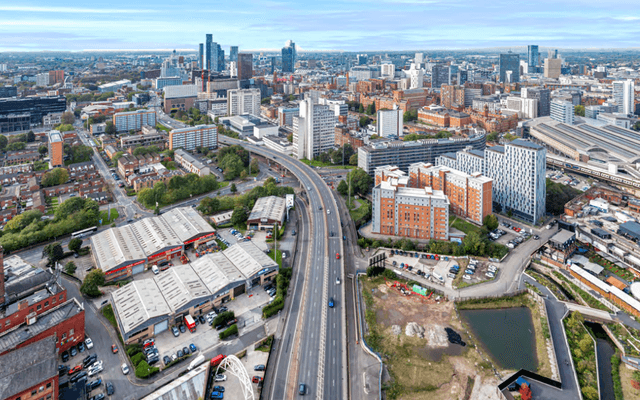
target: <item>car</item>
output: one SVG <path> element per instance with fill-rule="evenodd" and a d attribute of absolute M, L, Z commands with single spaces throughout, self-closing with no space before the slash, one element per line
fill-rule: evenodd
<path fill-rule="evenodd" d="M 336 285 L 339 285 L 340 283 L 340 278 L 338 277 L 336 277 Z"/>
<path fill-rule="evenodd" d="M 90 338 L 86 338 L 85 341 L 86 348 L 89 349 L 93 348 L 93 343 L 91 339 Z"/>
<path fill-rule="evenodd" d="M 465 272 L 465 274 L 469 275 L 473 275 L 475 272 L 475 271 L 470 269 L 466 269 Z"/>
<path fill-rule="evenodd" d="M 86 368 L 94 364 L 97 360 L 97 355 L 94 354 L 94 355 L 89 356 L 83 360 L 83 366 Z"/>
<path fill-rule="evenodd" d="M 333 237 L 334 236 L 334 232 L 332 231 L 330 231 L 330 237 Z"/>
<path fill-rule="evenodd" d="M 182 350 L 184 355 L 186 355 L 190 354 L 190 351 L 188 347 L 184 347 Z"/>
<path fill-rule="evenodd" d="M 228 311 L 228 308 L 225 306 L 223 306 L 219 308 L 219 312 L 224 312 Z"/>
<path fill-rule="evenodd" d="M 300 383 L 299 386 L 299 392 L 298 390 L 299 395 L 305 395 L 306 393 L 306 385 L 304 383 Z"/>
<path fill-rule="evenodd" d="M 225 391 L 225 388 L 224 387 L 219 385 L 215 385 L 212 390 L 214 391 L 223 392 Z"/>
<path fill-rule="evenodd" d="M 343 235 L 343 240 L 346 240 L 346 235 Z"/>
<path fill-rule="evenodd" d="M 93 376 L 103 371 L 103 367 L 101 364 L 91 368 L 89 371 L 89 376 Z"/>
<path fill-rule="evenodd" d="M 114 393 L 114 387 L 112 383 L 111 382 L 107 382 L 106 385 L 106 391 L 107 395 L 113 395 Z"/>
<path fill-rule="evenodd" d="M 118 353 L 119 350 L 116 344 L 112 344 L 111 349 L 113 354 Z"/>
<path fill-rule="evenodd" d="M 464 280 L 471 280 L 471 275 L 466 275 L 466 273 L 463 277 Z"/>
<path fill-rule="evenodd" d="M 72 375 L 82 370 L 83 368 L 84 367 L 80 364 L 73 367 L 68 370 L 68 375 Z"/>
<path fill-rule="evenodd" d="M 189 345 L 189 347 L 191 351 L 192 352 L 196 352 L 197 350 L 196 346 L 193 343 Z"/>
<path fill-rule="evenodd" d="M 268 291 L 273 288 L 273 285 L 269 284 L 265 286 L 264 289 L 266 291 Z"/>
<path fill-rule="evenodd" d="M 340 259 L 340 254 L 338 253 L 336 253 L 336 259 Z"/>
<path fill-rule="evenodd" d="M 82 379 L 86 379 L 87 375 L 86 371 L 83 371 L 74 376 L 70 379 L 70 382 L 76 382 Z"/>
<path fill-rule="evenodd" d="M 180 358 L 184 356 L 184 354 L 182 350 L 178 350 L 176 354 L 178 358 Z"/>
<path fill-rule="evenodd" d="M 163 358 L 163 362 L 165 365 L 165 366 L 171 362 L 171 358 L 168 356 L 164 356 Z"/>
<path fill-rule="evenodd" d="M 263 364 L 259 364 L 254 366 L 254 371 L 265 371 L 265 365 Z"/>
<path fill-rule="evenodd" d="M 319 206 L 318 209 L 321 210 L 322 210 L 322 206 Z"/>
<path fill-rule="evenodd" d="M 177 327 L 173 326 L 171 329 L 174 336 L 174 337 L 178 337 L 180 334 L 179 329 L 178 331 Z"/>
<path fill-rule="evenodd" d="M 150 365 L 152 365 L 158 362 L 159 361 L 159 357 L 157 355 L 153 357 L 152 357 L 147 360 L 147 363 Z"/>
<path fill-rule="evenodd" d="M 86 384 L 86 391 L 89 392 L 102 384 L 102 379 L 99 378 Z"/>
<path fill-rule="evenodd" d="M 206 322 L 206 321 L 204 317 L 205 316 L 200 315 L 198 318 L 198 319 L 201 324 L 205 324 Z"/>
<path fill-rule="evenodd" d="M 489 278 L 493 278 L 495 277 L 494 273 L 490 272 L 488 272 L 484 275 Z"/>
<path fill-rule="evenodd" d="M 533 238 L 534 240 L 538 240 L 541 238 L 537 235 L 534 235 Z"/>
<path fill-rule="evenodd" d="M 332 296 L 329 300 L 328 306 L 331 308 L 335 307 L 334 306 L 334 300 Z"/>
<path fill-rule="evenodd" d="M 175 361 L 177 358 L 176 354 L 173 354 L 169 357 L 171 357 L 171 361 Z"/>
<path fill-rule="evenodd" d="M 68 373 L 69 367 L 65 365 L 58 365 L 58 372 L 60 376 L 64 375 Z"/>
<path fill-rule="evenodd" d="M 262 382 L 263 378 L 259 376 L 253 376 L 252 378 L 252 382 L 254 383 L 258 383 Z"/>
<path fill-rule="evenodd" d="M 330 215 L 330 211 L 328 208 L 327 213 L 329 215 Z"/>
<path fill-rule="evenodd" d="M 129 368 L 126 363 L 123 363 L 121 366 L 122 373 L 125 375 L 127 375 L 129 372 Z"/>
<path fill-rule="evenodd" d="M 71 347 L 70 351 L 70 355 L 71 357 L 75 357 L 77 354 L 77 350 L 75 346 L 73 347 Z"/>
<path fill-rule="evenodd" d="M 214 381 L 217 382 L 222 382 L 227 380 L 227 379 L 226 375 L 222 374 L 219 374 L 215 376 Z"/>
<path fill-rule="evenodd" d="M 97 395 L 90 398 L 89 400 L 103 400 L 105 398 L 105 394 L 101 393 Z"/>
<path fill-rule="evenodd" d="M 152 337 L 151 339 L 147 339 L 144 341 L 143 342 L 143 348 L 147 348 L 147 347 L 155 345 L 155 341 Z"/>
<path fill-rule="evenodd" d="M 65 351 L 62 352 L 61 358 L 63 362 L 67 362 L 69 360 L 70 356 L 69 357 L 69 352 L 65 350 Z"/>
<path fill-rule="evenodd" d="M 216 391 L 212 391 L 210 399 L 223 399 L 224 397 L 224 393 Z"/>
<path fill-rule="evenodd" d="M 157 352 L 157 347 L 155 345 L 151 345 L 151 346 L 144 348 L 143 351 L 146 354 L 148 354 L 153 352 Z"/>

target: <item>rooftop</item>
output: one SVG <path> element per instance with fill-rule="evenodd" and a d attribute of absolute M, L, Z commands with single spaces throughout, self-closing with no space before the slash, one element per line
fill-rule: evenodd
<path fill-rule="evenodd" d="M 567 230 L 561 229 L 561 230 L 552 236 L 549 240 L 556 243 L 563 244 L 572 239 L 575 238 L 575 233 Z"/>
<path fill-rule="evenodd" d="M 268 221 L 282 221 L 284 217 L 286 202 L 285 204 L 285 199 L 275 196 L 268 196 L 257 199 L 249 217 L 248 216 L 248 221 L 253 221 L 266 219 Z"/>
<path fill-rule="evenodd" d="M 214 232 L 214 230 L 200 214 L 193 207 L 179 207 L 166 212 L 161 216 L 171 227 L 180 240 L 184 242 L 196 236 Z"/>
<path fill-rule="evenodd" d="M 52 142 L 60 142 L 62 141 L 62 137 L 60 132 L 56 130 L 51 130 L 48 135 L 49 137 L 49 141 Z"/>
<path fill-rule="evenodd" d="M 55 340 L 52 336 L 15 350 L 8 353 L 0 357 L 0 398 L 5 399 L 22 392 L 36 385 L 54 377 L 58 375 L 57 364 L 58 366 Z"/>
<path fill-rule="evenodd" d="M 114 306 L 114 310 L 120 321 L 121 326 L 125 332 L 130 332 L 151 318 L 167 316 L 171 311 L 154 279 L 146 279 L 134 281 L 111 293 Z"/>
<path fill-rule="evenodd" d="M 245 242 L 240 242 L 223 251 L 223 253 L 244 276 L 248 279 L 250 279 L 262 270 L 270 268 L 275 268 L 279 265 L 275 261 L 268 256 L 250 240 Z"/>

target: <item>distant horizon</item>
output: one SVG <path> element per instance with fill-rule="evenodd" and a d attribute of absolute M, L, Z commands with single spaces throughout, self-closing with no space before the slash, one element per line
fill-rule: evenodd
<path fill-rule="evenodd" d="M 0 48 L 2 52 L 61 51 L 158 51 L 162 49 L 197 49 L 209 32 L 223 48 L 233 45 L 245 50 L 278 51 L 287 40 L 293 40 L 302 51 L 364 52 L 425 50 L 432 51 L 448 49 L 458 51 L 493 48 L 515 48 L 532 44 L 545 48 L 571 49 L 633 49 L 638 47 L 640 12 L 622 0 L 582 0 L 578 3 L 568 0 L 542 0 L 517 4 L 507 0 L 379 0 L 374 2 L 362 0 L 318 0 L 312 3 L 287 0 L 239 0 L 214 4 L 200 0 L 178 5 L 166 0 L 131 2 L 113 0 L 107 4 L 87 4 L 78 0 L 67 0 L 62 7 L 40 0 L 28 0 L 15 6 L 7 0 L 0 0 L 0 33 L 3 38 Z"/>

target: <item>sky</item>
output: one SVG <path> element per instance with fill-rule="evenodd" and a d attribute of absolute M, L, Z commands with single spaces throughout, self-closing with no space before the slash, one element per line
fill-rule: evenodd
<path fill-rule="evenodd" d="M 35 51 L 48 50 L 65 51 L 135 49 L 197 49 L 208 32 L 224 48 L 236 44 L 241 50 L 280 49 L 289 38 L 295 42 L 299 50 L 338 50 L 349 51 L 463 49 L 520 46 L 531 44 L 560 48 L 625 48 L 638 47 L 640 40 L 640 2 L 636 0 L 536 0 L 532 1 L 474 0 L 334 0 L 210 1 L 192 0 L 185 2 L 172 0 L 140 1 L 111 0 L 106 2 L 93 2 L 70 0 L 60 2 L 0 0 L 0 51 Z"/>

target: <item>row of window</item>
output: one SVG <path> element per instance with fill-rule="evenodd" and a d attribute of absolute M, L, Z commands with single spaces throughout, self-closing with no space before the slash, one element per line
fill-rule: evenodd
<path fill-rule="evenodd" d="M 64 294 L 62 294 L 57 297 L 53 297 L 51 304 L 56 304 L 57 301 L 63 301 L 64 297 Z M 42 304 L 38 304 L 35 309 L 35 311 L 39 311 L 43 308 Z M 48 300 L 44 302 L 44 307 L 45 309 L 49 307 L 50 303 Z M 12 321 L 8 320 L 5 323 L 5 327 L 6 327 L 10 326 L 11 322 Z M 34 312 L 34 308 L 32 306 L 29 311 L 30 314 Z"/>

